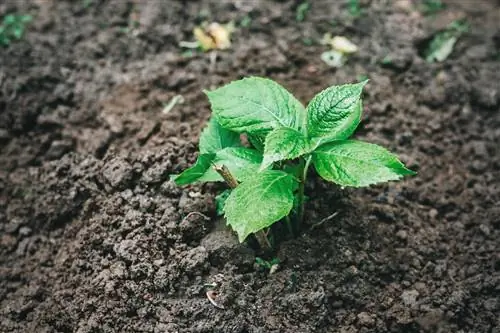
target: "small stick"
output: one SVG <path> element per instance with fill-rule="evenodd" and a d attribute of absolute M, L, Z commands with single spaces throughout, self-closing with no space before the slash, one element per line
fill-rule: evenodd
<path fill-rule="evenodd" d="M 266 249 L 271 249 L 272 247 L 264 231 L 265 230 L 261 230 L 255 233 L 254 234 L 261 248 Z"/>
<path fill-rule="evenodd" d="M 330 220 L 336 216 L 337 214 L 338 216 L 338 212 L 334 212 L 334 213 L 323 219 L 320 222 L 316 223 L 311 226 L 311 230 L 312 230 L 320 226 L 326 222 Z"/>
<path fill-rule="evenodd" d="M 231 173 L 228 168 L 224 165 L 214 165 L 214 170 L 221 175 L 221 176 L 228 185 L 232 189 L 236 188 L 239 184 L 235 177 Z M 262 229 L 254 234 L 261 248 L 266 249 L 270 249 L 272 248 L 267 236 Z"/>
<path fill-rule="evenodd" d="M 216 307 L 220 309 L 225 309 L 223 305 L 216 302 L 217 293 L 214 291 L 210 290 L 206 292 L 206 295 L 211 304 Z"/>
<path fill-rule="evenodd" d="M 196 216 L 195 215 L 202 217 L 205 221 L 209 221 L 210 219 L 209 217 L 202 213 L 197 211 L 193 211 L 193 212 L 188 213 L 183 219 L 181 223 L 187 220 L 192 216 Z"/>
<path fill-rule="evenodd" d="M 220 174 L 221 176 L 231 189 L 233 189 L 237 187 L 238 186 L 238 182 L 235 177 L 231 174 L 228 168 L 224 165 L 214 165 L 214 170 Z"/>

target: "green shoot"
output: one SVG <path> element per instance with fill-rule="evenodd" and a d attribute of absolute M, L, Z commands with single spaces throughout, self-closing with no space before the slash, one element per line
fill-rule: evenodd
<path fill-rule="evenodd" d="M 248 28 L 251 24 L 252 23 L 252 19 L 249 15 L 245 15 L 240 21 L 239 23 L 240 27 L 244 28 Z"/>
<path fill-rule="evenodd" d="M 361 15 L 362 11 L 361 9 L 359 0 L 349 0 L 348 3 L 348 10 L 352 17 L 358 17 Z"/>
<path fill-rule="evenodd" d="M 380 61 L 382 65 L 391 65 L 392 63 L 392 58 L 388 55 L 387 55 Z"/>
<path fill-rule="evenodd" d="M 215 197 L 216 209 L 216 213 L 218 216 L 222 216 L 224 215 L 224 211 L 225 203 L 231 192 L 231 190 L 230 189 L 226 189 Z"/>
<path fill-rule="evenodd" d="M 305 1 L 304 1 L 297 7 L 296 12 L 296 20 L 297 22 L 301 22 L 305 20 L 307 14 L 310 9 L 310 5 L 309 2 Z"/>
<path fill-rule="evenodd" d="M 201 134 L 199 143 L 200 153 L 196 162 L 193 166 L 173 178 L 179 186 L 199 182 L 226 182 L 232 190 L 217 197 L 217 211 L 224 214 L 228 224 L 237 234 L 241 243 L 253 233 L 262 247 L 269 247 L 272 225 L 283 220 L 292 235 L 299 231 L 304 217 L 305 189 L 310 166 L 314 166 L 319 177 L 343 187 L 362 187 L 393 180 L 398 180 L 407 175 L 416 174 L 404 166 L 394 154 L 375 144 L 349 139 L 361 121 L 362 108 L 361 93 L 368 80 L 358 83 L 330 87 L 317 94 L 305 107 L 284 88 L 272 80 L 256 77 L 235 81 L 213 91 L 205 91 L 212 106 L 213 117 Z M 249 146 L 244 146 L 240 140 L 242 134 L 248 138 Z"/>
<path fill-rule="evenodd" d="M 441 0 L 424 0 L 421 6 L 420 5 L 421 10 L 424 14 L 425 15 L 432 15 L 444 9 L 445 7 Z"/>
<path fill-rule="evenodd" d="M 361 74 L 357 75 L 356 79 L 359 81 L 365 81 L 369 79 L 368 75 L 364 74 Z"/>
<path fill-rule="evenodd" d="M 1 25 L 0 26 L 0 45 L 4 46 L 8 46 L 13 41 L 17 41 L 21 39 L 24 34 L 27 24 L 32 21 L 32 15 L 10 14 L 4 17 Z"/>
<path fill-rule="evenodd" d="M 256 257 L 255 260 L 256 264 L 262 268 L 270 271 L 273 269 L 273 266 L 279 265 L 280 261 L 278 258 L 272 258 L 272 259 L 268 261 L 263 259 L 259 257 Z"/>

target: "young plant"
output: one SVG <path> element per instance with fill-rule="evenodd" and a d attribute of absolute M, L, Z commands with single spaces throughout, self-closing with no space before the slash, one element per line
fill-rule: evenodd
<path fill-rule="evenodd" d="M 8 46 L 12 41 L 16 41 L 21 39 L 25 31 L 27 24 L 32 21 L 32 15 L 10 14 L 4 17 L 1 25 L 0 26 L 0 45 L 4 46 Z"/>
<path fill-rule="evenodd" d="M 201 134 L 199 144 L 200 153 L 195 164 L 180 174 L 173 177 L 178 185 L 184 185 L 197 182 L 209 182 L 226 181 L 232 189 L 226 199 L 219 197 L 218 204 L 222 209 L 227 220 L 242 242 L 251 234 L 256 234 L 258 242 L 264 247 L 268 241 L 267 234 L 262 232 L 283 218 L 291 232 L 299 230 L 304 216 L 305 185 L 311 163 L 322 178 L 342 186 L 361 187 L 401 178 L 415 173 L 404 166 L 397 157 L 385 149 L 374 144 L 348 139 L 361 121 L 362 108 L 361 93 L 367 81 L 330 87 L 317 94 L 309 103 L 306 108 L 286 90 L 274 81 L 264 78 L 252 77 L 236 81 L 213 91 L 205 91 L 211 103 L 213 116 Z M 249 144 L 243 145 L 239 137 L 243 134 L 247 137 Z"/>
<path fill-rule="evenodd" d="M 298 6 L 296 10 L 296 20 L 297 22 L 301 22 L 305 20 L 306 16 L 310 9 L 310 5 L 309 2 L 305 1 L 298 5 Z"/>
<path fill-rule="evenodd" d="M 361 9 L 359 0 L 349 0 L 348 3 L 348 9 L 350 14 L 355 18 L 361 16 L 362 11 Z"/>

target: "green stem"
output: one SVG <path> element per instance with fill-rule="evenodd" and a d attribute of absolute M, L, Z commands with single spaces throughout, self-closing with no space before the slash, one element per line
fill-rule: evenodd
<path fill-rule="evenodd" d="M 224 165 L 214 165 L 214 170 L 221 175 L 221 176 L 225 181 L 231 189 L 236 188 L 239 184 L 237 180 L 231 173 L 228 168 Z M 270 243 L 264 230 L 260 230 L 254 234 L 261 248 L 266 249 L 271 249 L 272 247 Z"/>
<path fill-rule="evenodd" d="M 271 243 L 270 243 L 264 230 L 260 230 L 255 233 L 254 234 L 257 241 L 262 249 L 267 250 L 272 249 Z"/>
<path fill-rule="evenodd" d="M 303 170 L 302 170 L 299 181 L 298 200 L 297 226 L 297 230 L 300 230 L 303 222 L 304 216 L 304 206 L 305 202 L 304 198 L 305 182 L 306 184 L 308 170 L 311 160 L 311 156 L 308 156 L 306 159 Z"/>
<path fill-rule="evenodd" d="M 295 234 L 294 232 L 292 223 L 289 215 L 288 214 L 285 218 L 285 223 L 292 238 L 294 238 Z"/>

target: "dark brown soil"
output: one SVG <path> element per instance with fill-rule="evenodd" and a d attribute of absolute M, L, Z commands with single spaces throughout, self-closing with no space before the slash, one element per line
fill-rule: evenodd
<path fill-rule="evenodd" d="M 362 16 L 354 19 L 348 12 L 347 1 L 314 1 L 303 23 L 295 20 L 295 10 L 301 1 L 103 1 L 7 0 L 0 3 L 0 16 L 14 11 L 35 15 L 24 40 L 0 50 L 0 332 L 301 332 L 500 332 L 500 8 L 498 1 L 446 0 L 447 9 L 427 17 L 409 5 L 417 1 L 362 0 Z M 366 90 L 364 119 L 356 136 L 395 150 L 419 175 L 397 183 L 360 190 L 340 190 L 312 178 L 309 186 L 308 226 L 338 211 L 338 216 L 296 239 L 281 243 L 275 253 L 282 263 L 273 275 L 255 265 L 255 251 L 249 246 L 239 243 L 215 216 L 214 185 L 179 188 L 167 179 L 195 161 L 198 135 L 211 112 L 202 91 L 250 74 L 271 77 L 286 86 L 304 102 L 328 85 L 356 81 L 362 74 L 371 78 Z M 203 20 L 240 22 L 248 14 L 251 18 L 250 26 L 236 29 L 231 50 L 219 51 L 214 65 L 207 54 L 184 55 L 177 42 L 192 39 L 191 29 Z M 449 59 L 437 65 L 422 60 L 422 45 L 437 30 L 457 18 L 466 18 L 470 25 Z M 325 32 L 347 36 L 361 49 L 342 69 L 331 69 L 319 59 L 325 48 L 317 42 Z M 218 300 L 224 309 L 215 308 L 206 298 L 207 284 L 217 283 Z M 163 104 L 179 93 L 186 101 L 163 115 Z"/>

